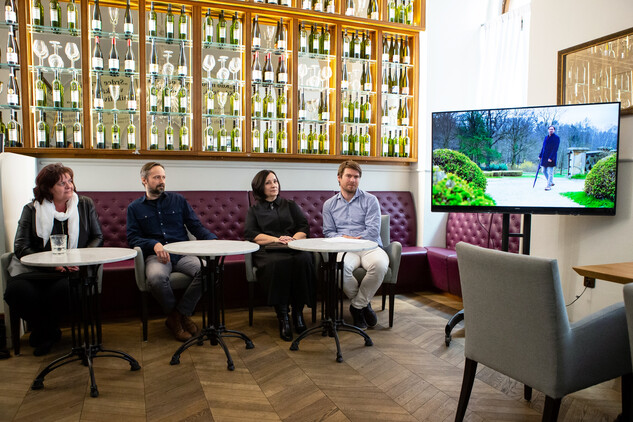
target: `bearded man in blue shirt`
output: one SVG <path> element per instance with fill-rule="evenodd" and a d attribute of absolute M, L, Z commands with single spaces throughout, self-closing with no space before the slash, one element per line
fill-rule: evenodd
<path fill-rule="evenodd" d="M 189 240 L 187 230 L 197 239 L 208 240 L 217 239 L 217 236 L 206 229 L 184 197 L 180 194 L 165 192 L 165 169 L 159 162 L 149 162 L 143 166 L 140 173 L 141 181 L 145 188 L 145 195 L 131 203 L 127 210 L 127 239 L 130 247 L 141 247 L 145 259 L 146 277 L 152 293 L 168 316 L 165 323 L 178 341 L 186 341 L 200 331 L 190 317 L 201 295 L 201 271 L 199 258 L 192 256 L 171 255 L 162 248 L 165 244 Z M 181 299 L 177 303 L 169 279 L 171 271 L 181 272 L 193 278 Z"/>
<path fill-rule="evenodd" d="M 358 188 L 362 172 L 360 165 L 353 161 L 349 160 L 344 162 L 339 166 L 337 177 L 340 188 L 340 192 L 325 202 L 323 206 L 323 230 L 325 237 L 340 237 L 369 240 L 377 242 L 380 247 L 368 251 L 356 252 L 348 252 L 344 259 L 343 284 L 343 291 L 350 300 L 350 312 L 353 318 L 353 324 L 359 328 L 364 329 L 375 326 L 377 322 L 377 317 L 371 306 L 371 300 L 380 286 L 388 269 L 389 259 L 382 246 L 380 235 L 380 224 L 381 218 L 379 200 L 373 195 Z M 366 274 L 359 284 L 353 274 L 354 269 L 362 266 L 366 270 Z"/>

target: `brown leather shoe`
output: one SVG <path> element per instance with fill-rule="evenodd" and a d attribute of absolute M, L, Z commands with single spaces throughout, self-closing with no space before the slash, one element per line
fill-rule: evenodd
<path fill-rule="evenodd" d="M 183 314 L 181 318 L 181 322 L 183 329 L 192 335 L 192 336 L 196 336 L 198 335 L 200 331 L 198 327 L 195 323 L 189 316 L 184 315 Z"/>
<path fill-rule="evenodd" d="M 182 324 L 182 316 L 177 310 L 173 310 L 169 315 L 165 322 L 166 326 L 171 330 L 173 334 L 176 339 L 182 342 L 186 341 L 192 337 L 190 333 L 184 330 Z"/>

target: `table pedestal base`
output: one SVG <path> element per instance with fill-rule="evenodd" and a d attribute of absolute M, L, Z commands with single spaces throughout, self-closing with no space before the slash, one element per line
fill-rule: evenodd
<path fill-rule="evenodd" d="M 202 329 L 200 334 L 187 340 L 173 355 L 170 362 L 171 365 L 176 365 L 180 363 L 180 354 L 194 344 L 202 345 L 208 339 L 211 345 L 220 345 L 224 351 L 227 358 L 227 369 L 233 371 L 234 369 L 234 364 L 229 351 L 222 337 L 230 337 L 241 338 L 245 343 L 246 349 L 251 349 L 255 346 L 248 336 L 240 332 L 232 330 L 228 330 L 221 326 L 217 329 L 213 326 L 208 326 L 210 327 Z"/>
<path fill-rule="evenodd" d="M 43 388 L 44 377 L 49 373 L 62 366 L 75 361 L 82 361 L 83 365 L 88 367 L 90 376 L 91 385 L 90 396 L 96 398 L 99 394 L 96 384 L 93 367 L 93 359 L 99 357 L 113 357 L 125 360 L 130 364 L 131 371 L 136 371 L 141 368 L 140 364 L 133 357 L 126 353 L 119 351 L 103 349 L 101 345 L 90 345 L 86 346 L 73 348 L 70 353 L 55 360 L 45 367 L 36 377 L 32 384 L 31 389 L 36 390 Z M 101 356 L 96 353 L 106 353 Z"/>
<path fill-rule="evenodd" d="M 289 349 L 293 351 L 299 350 L 299 342 L 309 335 L 319 332 L 321 332 L 322 336 L 326 336 L 334 337 L 337 349 L 337 354 L 336 361 L 340 363 L 343 359 L 340 346 L 338 331 L 346 331 L 358 334 L 364 338 L 365 342 L 365 346 L 373 346 L 373 342 L 369 336 L 361 329 L 355 326 L 346 323 L 342 320 L 337 320 L 327 319 L 322 321 L 321 325 L 310 329 L 302 333 L 297 339 L 293 341 Z"/>

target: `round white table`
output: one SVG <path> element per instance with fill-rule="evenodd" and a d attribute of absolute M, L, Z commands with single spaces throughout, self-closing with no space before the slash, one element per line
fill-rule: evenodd
<path fill-rule="evenodd" d="M 323 263 L 325 292 L 324 296 L 325 306 L 325 316 L 322 320 L 320 325 L 305 331 L 291 344 L 290 349 L 294 351 L 299 350 L 299 342 L 310 334 L 319 332 L 334 338 L 337 349 L 337 362 L 343 361 L 338 333 L 339 330 L 353 332 L 362 336 L 365 341 L 365 346 L 373 346 L 371 338 L 361 329 L 345 322 L 343 318 L 343 294 L 341 289 L 343 277 L 343 262 L 345 254 L 349 252 L 359 252 L 374 249 L 379 246 L 376 242 L 362 239 L 349 239 L 341 237 L 333 238 L 315 238 L 295 240 L 287 245 L 292 249 L 314 252 L 318 252 L 327 257 Z M 340 261 L 336 261 L 339 254 L 342 254 Z"/>
<path fill-rule="evenodd" d="M 64 267 L 79 266 L 79 272 L 69 272 L 70 303 L 72 318 L 71 328 L 73 347 L 69 353 L 53 361 L 38 374 L 31 387 L 34 390 L 43 388 L 44 377 L 52 371 L 68 363 L 79 360 L 89 368 L 91 387 L 90 395 L 96 398 L 99 394 L 95 380 L 92 362 L 94 358 L 99 357 L 98 352 L 106 353 L 100 357 L 114 357 L 126 360 L 130 365 L 132 372 L 141 369 L 138 361 L 125 352 L 104 349 L 102 345 L 102 335 L 100 314 L 99 291 L 96 276 L 88 276 L 88 266 L 127 260 L 135 257 L 137 253 L 134 249 L 104 247 L 102 248 L 88 248 L 70 249 L 61 254 L 54 254 L 50 251 L 43 252 L 27 255 L 21 258 L 21 262 L 26 265 L 38 267 Z"/>
<path fill-rule="evenodd" d="M 172 243 L 164 245 L 164 250 L 171 254 L 197 256 L 201 262 L 203 295 L 207 297 L 203 301 L 203 328 L 198 336 L 193 337 L 186 341 L 174 354 L 171 359 L 170 364 L 175 365 L 180 363 L 180 354 L 194 344 L 201 344 L 208 339 L 211 345 L 220 345 L 224 351 L 227 358 L 227 366 L 228 370 L 234 370 L 234 362 L 222 337 L 234 337 L 243 339 L 247 349 L 252 349 L 254 346 L 251 340 L 242 332 L 225 329 L 224 320 L 224 306 L 222 293 L 224 264 L 224 257 L 232 255 L 239 255 L 254 252 L 259 249 L 259 245 L 246 241 L 224 240 L 195 240 Z"/>

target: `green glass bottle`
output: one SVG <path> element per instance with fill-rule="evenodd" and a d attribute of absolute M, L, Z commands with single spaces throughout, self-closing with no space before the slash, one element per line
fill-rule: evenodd
<path fill-rule="evenodd" d="M 277 118 L 284 119 L 286 118 L 287 114 L 287 100 L 286 96 L 285 91 L 284 89 L 281 89 L 279 94 L 277 97 L 276 105 L 277 111 Z"/>
<path fill-rule="evenodd" d="M 329 140 L 327 134 L 327 127 L 324 131 L 322 127 L 319 128 L 318 145 L 318 153 L 321 154 L 325 154 L 325 155 L 329 154 Z"/>
<path fill-rule="evenodd" d="M 7 136 L 8 136 L 9 146 L 14 147 L 23 147 L 22 141 L 21 134 L 21 126 L 17 120 L 17 114 L 16 110 L 11 110 L 11 116 L 6 128 Z"/>
<path fill-rule="evenodd" d="M 211 10 L 212 9 L 208 8 L 203 22 L 203 26 L 204 36 L 203 41 L 208 43 L 213 42 L 213 21 L 211 17 Z"/>
<path fill-rule="evenodd" d="M 265 129 L 263 137 L 265 138 L 263 140 L 264 152 L 271 153 L 275 152 L 274 147 L 275 149 L 275 139 L 274 134 L 270 126 L 269 122 L 265 122 Z"/>
<path fill-rule="evenodd" d="M 409 95 L 409 86 L 407 72 L 407 68 L 402 68 L 401 71 L 401 76 L 399 81 L 400 93 L 403 95 Z"/>
<path fill-rule="evenodd" d="M 349 98 L 346 94 L 342 94 L 341 99 L 341 122 L 345 123 L 349 122 Z"/>
<path fill-rule="evenodd" d="M 71 1 L 67 6 L 67 24 L 68 30 L 72 33 L 70 34 L 76 35 L 78 26 L 78 22 L 77 18 L 79 14 L 79 10 L 76 5 L 75 0 L 71 0 Z"/>
<path fill-rule="evenodd" d="M 359 31 L 355 30 L 351 45 L 350 54 L 352 58 L 359 59 L 361 58 L 361 52 L 360 39 L 358 36 L 358 32 Z"/>
<path fill-rule="evenodd" d="M 219 15 L 218 22 L 216 25 L 216 42 L 221 44 L 225 44 L 226 42 L 226 22 L 224 16 L 224 12 L 225 11 L 221 10 Z"/>
<path fill-rule="evenodd" d="M 235 45 L 239 45 L 241 38 L 241 24 L 238 18 L 238 12 L 235 12 L 232 21 L 230 29 L 230 34 L 229 36 L 230 44 Z"/>
<path fill-rule="evenodd" d="M 73 148 L 83 148 L 83 136 L 82 131 L 81 117 L 80 112 L 76 112 L 75 121 L 72 128 L 73 134 Z"/>
<path fill-rule="evenodd" d="M 261 142 L 261 136 L 258 123 L 257 121 L 252 121 L 251 137 L 252 147 L 252 152 L 255 153 L 259 153 L 262 151 Z"/>
<path fill-rule="evenodd" d="M 113 124 L 111 128 L 111 148 L 115 150 L 121 149 L 121 129 L 119 125 L 118 124 L 118 114 L 114 113 L 116 114 L 113 114 Z"/>
<path fill-rule="evenodd" d="M 156 80 L 154 76 L 152 76 L 150 81 L 149 94 L 149 111 L 152 112 L 157 112 L 158 110 L 158 88 L 156 84 Z"/>
<path fill-rule="evenodd" d="M 127 149 L 130 150 L 135 150 L 136 148 L 136 128 L 133 122 L 133 115 L 129 114 L 129 123 L 126 129 L 127 139 Z"/>
<path fill-rule="evenodd" d="M 71 103 L 70 102 L 71 108 L 77 109 L 81 107 L 81 86 L 77 76 L 77 72 L 73 71 L 71 80 L 69 88 L 70 89 Z"/>
<path fill-rule="evenodd" d="M 46 148 L 50 147 L 49 136 L 49 128 L 44 116 L 44 114 L 41 110 L 37 113 L 39 114 L 37 124 L 36 122 L 37 138 L 38 148 Z"/>
<path fill-rule="evenodd" d="M 204 146 L 205 151 L 216 151 L 215 142 L 215 135 L 213 127 L 211 118 L 206 118 L 206 126 L 204 131 L 205 147 Z"/>
<path fill-rule="evenodd" d="M 173 39 L 174 37 L 175 30 L 174 25 L 174 16 L 172 10 L 172 4 L 170 3 L 169 2 L 167 12 L 165 18 L 165 38 L 169 39 Z"/>
<path fill-rule="evenodd" d="M 179 19 L 179 39 L 182 40 L 187 40 L 188 38 L 188 17 L 186 13 L 185 7 L 183 4 L 181 7 L 181 13 Z"/>
<path fill-rule="evenodd" d="M 34 25 L 44 25 L 44 12 L 41 0 L 35 0 L 32 7 L 31 11 L 32 23 Z"/>
<path fill-rule="evenodd" d="M 276 152 L 279 153 L 286 153 L 287 151 L 287 133 L 286 131 L 283 123 L 280 123 L 279 128 L 277 135 L 277 147 Z"/>
<path fill-rule="evenodd" d="M 405 128 L 404 132 L 405 132 L 403 139 L 403 149 L 402 154 L 401 156 L 406 158 L 410 157 L 410 149 L 411 147 L 410 142 L 410 138 L 408 134 L 408 128 Z"/>
<path fill-rule="evenodd" d="M 47 89 L 46 85 L 42 79 L 42 73 L 39 68 L 37 71 L 37 79 L 35 84 L 35 88 L 36 106 L 41 107 L 47 107 Z"/>
<path fill-rule="evenodd" d="M 353 120 L 354 123 L 360 123 L 360 109 L 359 94 L 356 94 L 353 104 L 354 107 Z"/>
<path fill-rule="evenodd" d="M 305 94 L 303 89 L 300 89 L 299 103 L 298 108 L 298 120 L 302 121 L 306 119 L 307 118 L 307 114 L 305 98 Z"/>
<path fill-rule="evenodd" d="M 253 95 L 251 100 L 252 110 L 252 117 L 259 118 L 263 117 L 262 116 L 262 99 L 259 93 L 259 90 L 257 86 L 253 86 Z"/>
<path fill-rule="evenodd" d="M 50 0 L 49 6 L 50 26 L 57 29 L 61 28 L 61 7 L 58 0 Z"/>
<path fill-rule="evenodd" d="M 316 133 L 316 131 L 312 133 L 312 137 L 308 139 L 308 153 L 311 154 L 318 154 L 319 152 L 319 138 Z"/>
<path fill-rule="evenodd" d="M 358 155 L 358 141 L 357 130 L 355 126 L 352 131 L 352 128 L 350 128 L 349 138 L 349 155 Z"/>
<path fill-rule="evenodd" d="M 231 152 L 241 152 L 242 148 L 241 127 L 241 121 L 237 120 L 233 120 L 233 128 L 231 132 Z"/>
<path fill-rule="evenodd" d="M 3 121 L 2 117 L 2 113 L 0 110 L 0 142 L 6 147 L 8 147 L 13 146 L 9 144 L 9 143 L 6 131 L 6 127 Z"/>
<path fill-rule="evenodd" d="M 263 114 L 265 118 L 275 118 L 275 101 L 272 95 L 272 91 L 270 87 L 269 87 L 264 98 L 263 103 Z"/>
<path fill-rule="evenodd" d="M 164 80 L 164 85 L 162 89 L 162 92 L 161 97 L 162 95 L 163 112 L 168 113 L 173 111 L 172 107 L 171 86 L 169 82 L 167 77 L 165 77 Z"/>
<path fill-rule="evenodd" d="M 414 21 L 414 0 L 408 0 L 406 1 L 405 12 L 405 23 L 408 25 L 413 25 Z"/>
<path fill-rule="evenodd" d="M 396 22 L 396 0 L 388 0 L 388 21 L 391 22 Z"/>
<path fill-rule="evenodd" d="M 350 40 L 347 33 L 347 29 L 345 29 L 343 33 L 342 46 L 342 57 L 346 58 L 350 57 Z"/>
<path fill-rule="evenodd" d="M 148 35 L 151 37 L 156 37 L 157 35 L 157 14 L 155 10 L 154 3 L 152 0 L 150 10 L 148 14 Z"/>
<path fill-rule="evenodd" d="M 384 157 L 388 157 L 389 155 L 389 137 L 388 137 L 386 128 L 384 128 L 382 132 L 381 143 L 381 156 Z"/>
<path fill-rule="evenodd" d="M 220 122 L 220 126 L 217 132 L 217 145 L 218 151 L 227 151 L 227 144 L 229 144 L 230 140 L 225 124 L 225 119 L 221 117 Z"/>
<path fill-rule="evenodd" d="M 404 0 L 398 0 L 396 8 L 396 22 L 401 23 L 405 23 L 405 9 Z"/>
<path fill-rule="evenodd" d="M 230 103 L 233 117 L 234 116 L 240 116 L 241 112 L 241 97 L 237 87 L 235 87 L 233 92 L 230 97 Z"/>
<path fill-rule="evenodd" d="M 166 127 L 164 132 L 165 150 L 174 150 L 174 130 L 172 124 L 171 116 L 168 116 L 167 126 Z"/>
<path fill-rule="evenodd" d="M 96 139 L 96 148 L 99 149 L 105 149 L 105 127 L 103 123 L 103 118 L 102 113 L 98 113 L 98 122 L 95 129 Z"/>
<path fill-rule="evenodd" d="M 308 49 L 309 53 L 314 54 L 318 54 L 319 52 L 319 37 L 317 29 L 316 24 L 313 23 L 308 39 Z"/>
<path fill-rule="evenodd" d="M 208 82 L 204 100 L 205 104 L 205 113 L 209 115 L 210 115 L 214 114 L 215 96 L 215 92 L 214 94 L 212 83 Z"/>
<path fill-rule="evenodd" d="M 64 148 L 67 146 L 66 141 L 66 128 L 63 122 L 62 112 L 58 110 L 57 114 L 57 118 L 54 126 L 55 142 L 55 148 Z"/>
<path fill-rule="evenodd" d="M 152 121 L 150 129 L 150 142 L 149 149 L 152 150 L 157 150 L 158 148 L 158 128 L 156 124 L 156 116 L 152 116 Z"/>
<path fill-rule="evenodd" d="M 349 136 L 347 132 L 345 132 L 345 128 L 344 126 L 341 136 L 341 155 L 349 155 Z"/>
<path fill-rule="evenodd" d="M 297 152 L 301 154 L 306 154 L 308 150 L 308 136 L 305 131 L 305 124 L 300 124 L 300 128 L 298 136 L 297 145 Z M 310 133 L 311 131 L 311 124 L 310 126 Z"/>
<path fill-rule="evenodd" d="M 183 151 L 187 151 L 191 150 L 190 138 L 189 129 L 186 122 L 184 115 L 181 119 L 181 123 L 179 133 L 179 150 Z"/>
<path fill-rule="evenodd" d="M 397 140 L 397 137 L 395 133 L 395 130 L 391 131 L 389 131 L 389 156 L 394 158 L 395 154 Z"/>
<path fill-rule="evenodd" d="M 307 53 L 308 51 L 308 34 L 305 28 L 305 26 L 304 22 L 301 22 L 300 26 L 299 35 L 299 52 L 303 53 Z"/>
<path fill-rule="evenodd" d="M 188 109 L 188 92 L 186 86 L 185 79 L 181 77 L 180 84 L 180 88 L 177 95 L 178 109 L 178 113 L 187 113 Z"/>
<path fill-rule="evenodd" d="M 377 2 L 376 0 L 369 0 L 367 10 L 367 19 L 378 20 L 379 18 Z"/>
<path fill-rule="evenodd" d="M 64 106 L 64 88 L 62 83 L 59 77 L 59 72 L 56 68 L 54 75 L 54 79 L 52 85 L 53 107 L 60 108 Z"/>
<path fill-rule="evenodd" d="M 364 134 L 362 128 L 361 129 L 361 133 L 359 137 L 359 143 L 361 146 L 361 155 L 364 156 L 370 156 L 371 140 L 368 128 L 365 128 Z"/>

